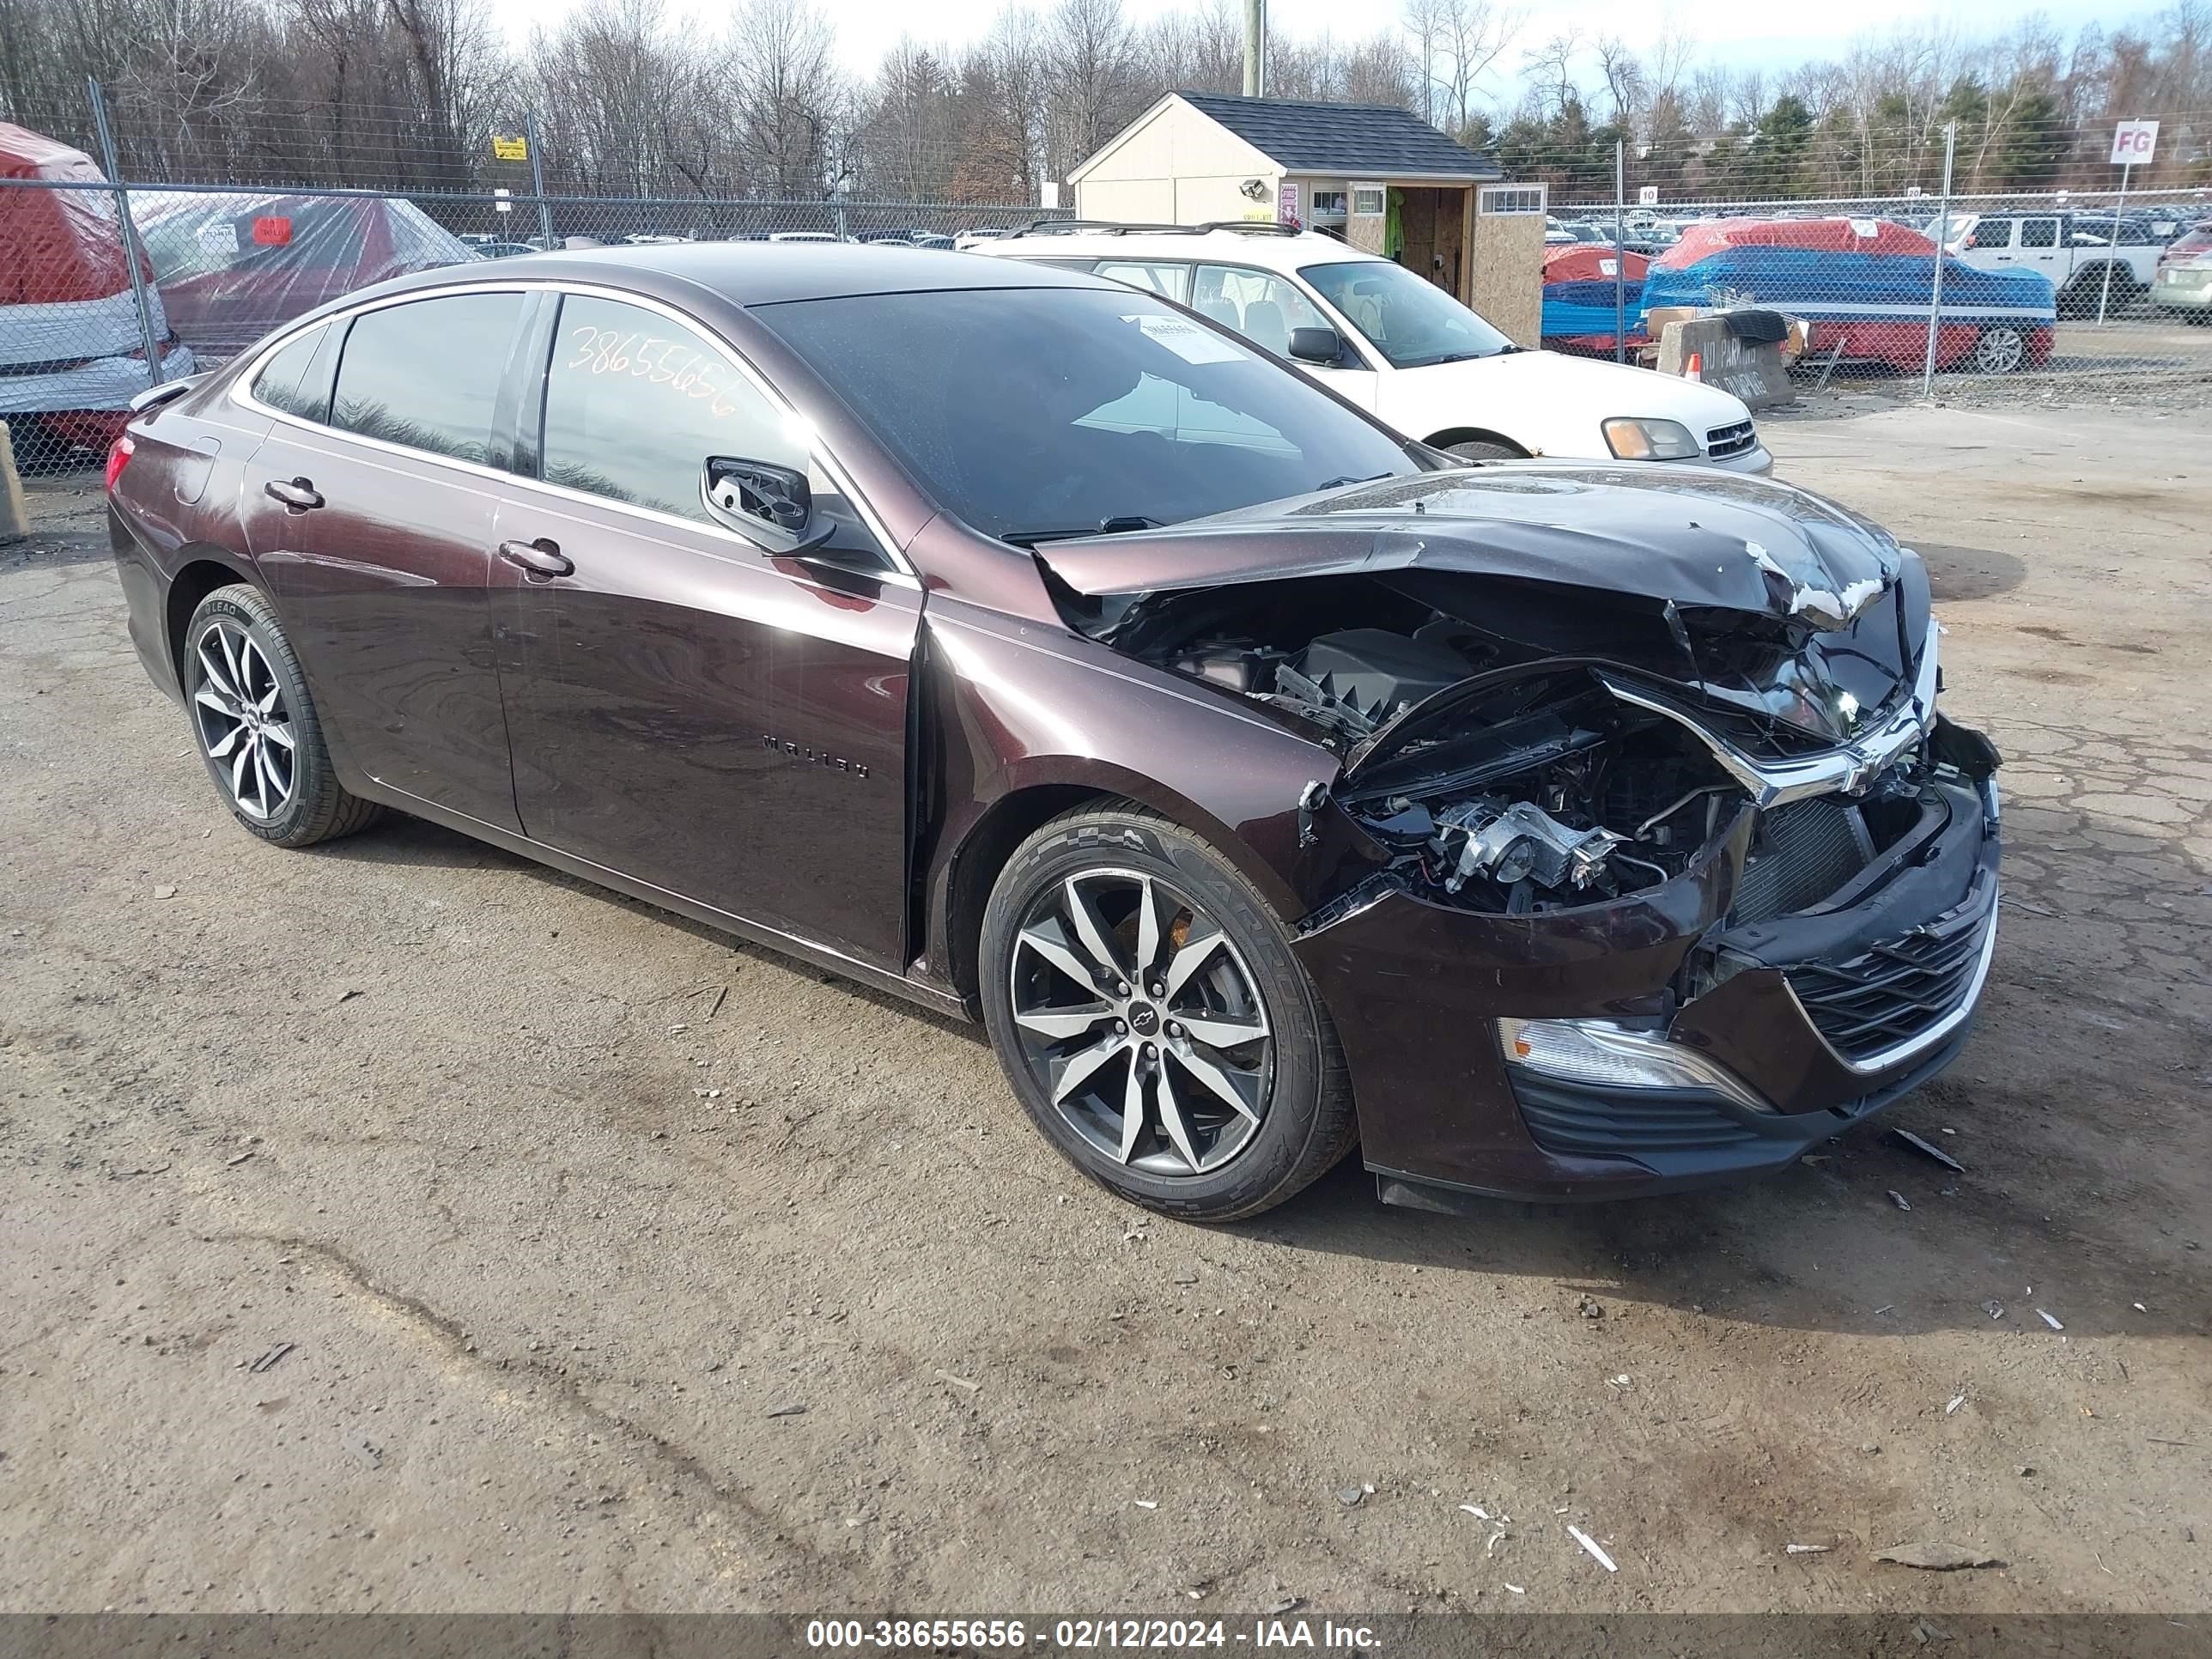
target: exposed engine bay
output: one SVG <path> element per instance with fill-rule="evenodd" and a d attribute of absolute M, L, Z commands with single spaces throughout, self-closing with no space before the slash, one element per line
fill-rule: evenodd
<path fill-rule="evenodd" d="M 1485 611 L 1473 586 L 1356 578 L 1187 595 L 1174 607 L 1133 605 L 1110 631 L 1116 643 L 1176 672 L 1242 695 L 1310 728 L 1346 762 L 1329 798 L 1383 854 L 1389 878 L 1453 907 L 1521 915 L 1613 900 L 1676 878 L 1731 823 L 1753 792 L 1718 758 L 1707 732 L 1749 754 L 1776 759 L 1835 748 L 1836 735 L 1813 728 L 1812 717 L 1767 714 L 1778 682 L 1803 702 L 1813 687 L 1802 662 L 1811 630 L 1752 618 L 1697 618 L 1702 639 L 1680 615 L 1651 617 L 1647 649 L 1623 648 L 1638 620 L 1595 593 L 1538 647 L 1468 619 Z M 1853 790 L 1771 804 L 1759 815 L 1732 914 L 1741 922 L 1801 910 L 1839 889 L 1912 823 L 1930 759 L 1917 744 Z M 1670 714 L 1624 698 L 1615 669 L 1684 645 L 1720 685 L 1650 683 L 1683 704 Z M 1890 703 L 1909 696 L 1912 653 L 1893 594 L 1869 630 L 1887 635 Z M 1583 654 L 1562 650 L 1577 631 L 1603 650 Z M 1732 678 L 1743 689 L 1734 697 L 1708 696 Z M 1836 643 L 1868 659 L 1865 641 Z"/>

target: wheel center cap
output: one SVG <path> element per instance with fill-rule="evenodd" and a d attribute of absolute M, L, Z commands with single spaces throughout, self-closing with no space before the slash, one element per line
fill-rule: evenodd
<path fill-rule="evenodd" d="M 1158 1013 L 1152 1005 L 1141 1001 L 1132 1004 L 1128 1017 L 1131 1028 L 1140 1036 L 1150 1036 L 1157 1034 L 1160 1023 Z"/>

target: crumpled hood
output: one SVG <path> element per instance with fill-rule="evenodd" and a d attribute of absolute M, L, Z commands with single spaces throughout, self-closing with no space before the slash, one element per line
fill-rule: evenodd
<path fill-rule="evenodd" d="M 1679 605 L 1720 607 L 1832 629 L 1845 625 L 1897 580 L 1903 554 L 1887 534 L 1834 503 L 1790 485 L 1698 467 L 1527 462 L 1443 470 L 1274 502 L 1153 530 L 1056 542 L 1037 550 L 1040 561 L 1073 591 L 1095 599 L 1291 578 L 1423 570 L 1457 572 L 1606 590 Z"/>

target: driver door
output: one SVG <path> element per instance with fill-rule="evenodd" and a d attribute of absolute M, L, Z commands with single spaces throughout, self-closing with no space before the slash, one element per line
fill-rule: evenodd
<path fill-rule="evenodd" d="M 800 437 L 790 412 L 718 342 L 659 308 L 575 293 L 562 299 L 538 412 L 525 410 L 522 429 L 543 434 L 519 468 L 526 477 L 499 509 L 493 544 L 520 577 L 502 595 L 502 681 L 508 688 L 517 805 L 527 834 L 550 846 L 724 912 L 895 970 L 903 963 L 908 679 L 922 599 Z M 835 526 L 829 543 L 802 557 L 780 556 L 714 520 L 701 497 L 708 456 L 743 457 L 811 472 L 817 507 Z"/>

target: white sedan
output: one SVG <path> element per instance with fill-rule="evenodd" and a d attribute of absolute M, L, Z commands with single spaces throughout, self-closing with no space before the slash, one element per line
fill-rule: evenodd
<path fill-rule="evenodd" d="M 1519 347 L 1447 292 L 1394 262 L 1321 234 L 1259 223 L 1183 228 L 1076 227 L 970 243 L 969 251 L 1093 271 L 1186 305 L 1299 367 L 1403 434 L 1468 457 L 1543 456 L 1565 459 L 1700 463 L 1742 472 L 1768 473 L 1772 463 L 1744 403 L 1717 387 L 1616 364 Z"/>

